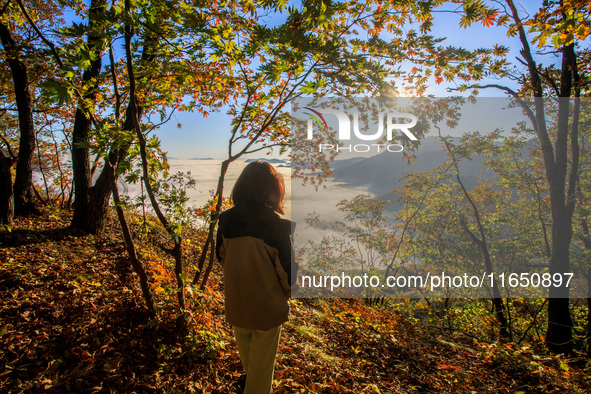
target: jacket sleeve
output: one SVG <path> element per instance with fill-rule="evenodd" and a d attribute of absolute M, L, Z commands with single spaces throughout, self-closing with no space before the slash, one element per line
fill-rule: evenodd
<path fill-rule="evenodd" d="M 282 266 L 288 275 L 288 280 L 291 285 L 295 284 L 297 277 L 297 273 L 299 266 L 295 260 L 295 256 L 292 239 L 292 232 L 295 226 L 295 223 L 287 220 L 281 220 L 280 237 L 278 248 L 279 252 L 279 258 Z"/>

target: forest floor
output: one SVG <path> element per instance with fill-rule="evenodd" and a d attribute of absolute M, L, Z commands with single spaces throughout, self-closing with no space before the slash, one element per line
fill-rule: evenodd
<path fill-rule="evenodd" d="M 242 371 L 230 327 L 223 319 L 223 288 L 219 273 L 214 271 L 206 291 L 191 297 L 190 327 L 179 328 L 174 298 L 158 298 L 158 319 L 151 319 L 144 306 L 136 275 L 132 273 L 120 234 L 113 224 L 108 234 L 98 237 L 83 235 L 68 227 L 69 212 L 53 211 L 38 217 L 20 218 L 0 232 L 0 392 L 97 392 L 234 393 Z M 590 392 L 591 384 L 584 362 L 555 357 L 529 347 L 497 343 L 490 344 L 443 332 L 412 321 L 392 307 L 369 307 L 359 300 L 291 300 L 292 316 L 283 328 L 275 375 L 275 393 L 384 393 L 475 392 L 515 393 Z"/>

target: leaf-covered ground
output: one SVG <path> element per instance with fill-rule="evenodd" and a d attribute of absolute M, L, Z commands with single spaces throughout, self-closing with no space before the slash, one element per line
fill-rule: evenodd
<path fill-rule="evenodd" d="M 233 393 L 242 372 L 230 327 L 224 322 L 222 288 L 219 273 L 215 272 L 206 291 L 194 294 L 190 301 L 192 311 L 188 330 L 177 324 L 174 300 L 161 295 L 158 299 L 158 319 L 150 319 L 143 306 L 136 276 L 131 271 L 123 244 L 115 226 L 102 237 L 86 236 L 67 228 L 68 212 L 52 212 L 42 216 L 16 220 L 10 228 L 3 228 L 0 234 L 0 392 L 162 392 Z M 499 344 L 487 344 L 447 335 L 411 322 L 393 308 L 370 308 L 360 301 L 342 300 L 292 300 L 292 320 L 284 325 L 276 369 L 275 393 L 357 393 L 498 392 L 512 393 L 589 392 L 589 376 L 576 364 L 563 359 L 535 353 L 530 348 Z"/>

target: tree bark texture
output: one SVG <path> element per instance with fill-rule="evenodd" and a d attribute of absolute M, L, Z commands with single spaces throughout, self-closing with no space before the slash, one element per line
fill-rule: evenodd
<path fill-rule="evenodd" d="M 11 71 L 14 87 L 15 98 L 18 114 L 20 135 L 18 157 L 15 179 L 13 188 L 14 194 L 14 210 L 16 215 L 25 215 L 36 212 L 36 208 L 33 199 L 32 163 L 35 147 L 35 135 L 33 113 L 33 101 L 30 89 L 27 67 L 22 58 L 21 50 L 15 41 L 10 30 L 4 23 L 0 23 L 0 39 L 7 54 L 8 63 Z"/>
<path fill-rule="evenodd" d="M 11 168 L 13 164 L 13 160 L 9 157 L 4 156 L 0 150 L 0 224 L 7 224 L 11 222 L 13 218 L 14 210 L 13 190 Z"/>
<path fill-rule="evenodd" d="M 570 245 L 572 240 L 573 230 L 572 220 L 575 204 L 575 189 L 578 182 L 579 163 L 578 124 L 579 107 L 578 98 L 580 91 L 576 88 L 574 115 L 571 120 L 571 98 L 573 87 L 572 82 L 577 72 L 576 56 L 574 50 L 574 44 L 563 46 L 562 52 L 561 87 L 558 111 L 558 128 L 555 140 L 555 162 L 546 163 L 546 169 L 550 187 L 550 195 L 552 218 L 552 252 L 549 264 L 550 275 L 561 275 L 570 272 Z M 572 319 L 570 314 L 569 297 L 569 288 L 564 285 L 550 287 L 549 291 L 548 314 L 548 326 L 546 336 L 546 343 L 549 349 L 555 353 L 570 353 L 573 348 Z"/>
<path fill-rule="evenodd" d="M 89 205 L 89 192 L 92 180 L 91 176 L 89 150 L 88 146 L 89 140 L 89 135 L 92 124 L 90 116 L 84 103 L 79 103 L 76 111 L 73 129 L 72 160 L 74 190 L 75 192 L 74 211 L 72 221 L 72 226 L 88 231 L 86 227 L 85 219 L 90 214 L 88 210 L 92 209 Z M 93 103 L 96 101 L 96 90 L 98 83 L 97 79 L 100 75 L 102 64 L 103 42 L 103 38 L 94 34 L 89 33 L 87 41 L 89 47 L 93 49 L 96 59 L 92 61 L 90 67 L 84 71 L 82 79 L 83 85 L 87 86 L 87 91 L 83 98 Z M 89 11 L 89 18 L 91 26 L 96 23 L 96 18 L 104 12 L 105 8 L 103 0 L 92 0 Z"/>
<path fill-rule="evenodd" d="M 506 0 L 514 20 L 518 25 L 518 35 L 522 45 L 521 53 L 528 67 L 528 73 L 534 97 L 534 114 L 528 107 L 531 121 L 540 142 L 550 193 L 552 224 L 552 248 L 549 263 L 549 274 L 564 274 L 570 271 L 569 251 L 572 238 L 572 219 L 575 203 L 575 187 L 578 181 L 579 163 L 578 122 L 578 99 L 580 95 L 575 47 L 573 43 L 562 46 L 562 60 L 560 75 L 557 130 L 553 142 L 545 119 L 547 109 L 544 100 L 544 89 L 537 63 L 533 58 L 526 33 L 513 0 Z M 548 298 L 548 324 L 545 341 L 548 348 L 555 353 L 570 353 L 573 348 L 572 320 L 570 315 L 569 298 L 569 287 L 563 286 L 550 287 Z M 574 94 L 576 108 L 569 126 L 570 99 Z"/>

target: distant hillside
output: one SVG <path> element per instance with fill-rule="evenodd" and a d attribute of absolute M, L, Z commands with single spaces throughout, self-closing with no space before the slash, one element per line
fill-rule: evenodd
<path fill-rule="evenodd" d="M 289 164 L 289 161 L 285 159 L 267 158 L 248 158 L 250 159 L 246 159 L 245 162 L 248 163 L 260 160 L 273 164 L 285 164 L 283 165 Z"/>
<path fill-rule="evenodd" d="M 356 164 L 362 161 L 366 160 L 366 158 L 362 157 L 356 157 L 354 158 L 335 160 L 331 165 L 331 166 L 333 170 L 338 169 Z"/>
<path fill-rule="evenodd" d="M 365 187 L 376 196 L 395 202 L 397 198 L 392 191 L 403 186 L 401 178 L 410 173 L 428 171 L 443 163 L 447 158 L 447 154 L 438 137 L 428 137 L 422 140 L 420 147 L 414 153 L 415 158 L 413 163 L 409 164 L 400 153 L 394 153 L 386 151 L 371 157 L 363 159 L 351 159 L 350 163 L 336 167 L 333 172 L 333 181 L 352 187 Z M 495 175 L 491 172 L 486 170 L 482 164 L 484 157 L 474 157 L 472 161 L 468 161 L 460 166 L 462 178 L 467 185 L 472 185 L 480 177 L 487 178 Z M 392 209 L 397 209 L 395 203 Z"/>

